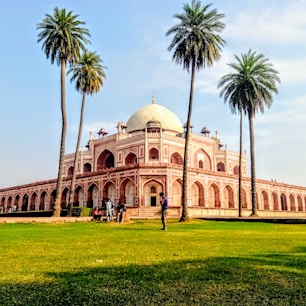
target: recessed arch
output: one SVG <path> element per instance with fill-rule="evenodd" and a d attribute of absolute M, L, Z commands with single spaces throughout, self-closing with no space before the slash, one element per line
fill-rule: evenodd
<path fill-rule="evenodd" d="M 107 181 L 103 188 L 103 201 L 107 201 L 105 200 L 109 199 L 114 203 L 115 203 L 116 195 L 116 191 L 115 184 L 111 181 Z M 125 201 L 122 202 L 125 203 Z"/>
<path fill-rule="evenodd" d="M 202 184 L 198 181 L 197 181 L 193 183 L 191 189 L 191 205 L 194 206 L 204 206 L 204 188 Z"/>
<path fill-rule="evenodd" d="M 37 201 L 37 194 L 38 193 L 34 192 L 33 193 L 30 200 L 30 206 L 29 210 L 32 211 L 36 209 Z"/>
<path fill-rule="evenodd" d="M 46 198 L 47 194 L 46 191 L 43 191 L 40 196 L 39 209 L 40 210 L 45 210 L 46 208 Z"/>
<path fill-rule="evenodd" d="M 29 195 L 25 194 L 22 199 L 22 205 L 21 210 L 23 211 L 27 211 L 28 209 L 28 200 L 29 202 L 28 196 Z"/>
<path fill-rule="evenodd" d="M 107 169 L 110 168 L 114 167 L 114 157 L 113 153 L 108 150 L 104 150 L 99 156 L 97 160 L 97 170 Z"/>
<path fill-rule="evenodd" d="M 64 209 L 68 207 L 68 206 L 70 191 L 68 187 L 64 188 L 64 189 L 62 193 L 61 204 L 61 208 Z M 74 195 L 74 199 L 77 198 L 76 191 L 75 191 Z M 78 204 L 73 203 L 73 206 L 78 206 Z"/>
<path fill-rule="evenodd" d="M 225 172 L 225 164 L 222 162 L 218 162 L 217 165 L 217 171 L 220 172 Z"/>
<path fill-rule="evenodd" d="M 282 193 L 280 198 L 281 200 L 281 209 L 282 211 L 287 210 L 287 201 L 286 197 L 284 193 Z"/>
<path fill-rule="evenodd" d="M 154 147 L 150 149 L 149 152 L 149 160 L 159 160 L 159 150 L 156 148 Z"/>
<path fill-rule="evenodd" d="M 239 166 L 237 165 L 235 167 L 234 165 L 233 171 L 234 176 L 235 175 L 239 175 Z"/>
<path fill-rule="evenodd" d="M 7 202 L 7 207 L 8 211 L 12 211 L 13 210 L 12 203 L 12 196 L 9 196 Z"/>
<path fill-rule="evenodd" d="M 224 207 L 227 208 L 234 208 L 235 206 L 234 197 L 234 193 L 232 187 L 229 185 L 227 185 L 224 189 Z"/>
<path fill-rule="evenodd" d="M 212 168 L 211 163 L 211 159 L 209 155 L 205 150 L 201 149 L 196 152 L 195 151 L 194 158 L 194 165 L 197 169 L 197 167 L 201 169 L 207 170 L 211 170 Z"/>
<path fill-rule="evenodd" d="M 120 190 L 120 201 L 126 204 L 127 205 L 132 206 L 134 205 L 135 191 L 135 185 L 133 181 L 128 178 L 121 183 Z"/>
<path fill-rule="evenodd" d="M 170 159 L 172 164 L 183 165 L 183 159 L 181 155 L 177 152 L 176 152 L 172 154 Z"/>
<path fill-rule="evenodd" d="M 72 176 L 73 175 L 73 171 L 74 167 L 72 166 L 71 165 L 68 169 L 67 174 L 67 176 Z"/>
<path fill-rule="evenodd" d="M 269 205 L 268 194 L 264 189 L 261 193 L 261 197 L 263 205 L 263 209 L 265 210 L 269 210 Z"/>
<path fill-rule="evenodd" d="M 278 196 L 277 196 L 276 192 L 272 192 L 273 205 L 273 209 L 277 211 L 279 210 Z"/>
<path fill-rule="evenodd" d="M 0 212 L 4 212 L 5 210 L 5 197 L 2 197 L 1 199 L 0 208 Z"/>
<path fill-rule="evenodd" d="M 84 207 L 84 191 L 83 187 L 79 185 L 80 186 L 75 187 L 73 198 L 73 207 Z M 62 208 L 64 208 L 68 206 L 69 198 L 69 194 L 70 192 L 68 188 L 65 188 L 63 192 L 62 199 Z"/>
<path fill-rule="evenodd" d="M 181 206 L 182 204 L 182 180 L 180 179 L 176 179 L 172 184 L 172 205 L 175 206 Z"/>
<path fill-rule="evenodd" d="M 125 161 L 125 165 L 133 165 L 137 164 L 137 156 L 133 153 L 131 152 L 126 156 Z"/>
<path fill-rule="evenodd" d="M 147 182 L 146 183 L 143 188 L 144 193 L 143 191 L 144 196 L 143 203 L 145 207 L 158 206 L 159 206 L 159 193 L 163 191 L 163 187 L 161 183 L 155 180 L 151 180 Z"/>
<path fill-rule="evenodd" d="M 87 207 L 94 208 L 99 206 L 99 189 L 97 185 L 95 184 L 91 184 L 88 189 L 87 196 Z"/>
<path fill-rule="evenodd" d="M 298 207 L 298 211 L 303 211 L 303 206 L 302 199 L 300 195 L 298 195 L 297 198 Z"/>
<path fill-rule="evenodd" d="M 83 167 L 83 173 L 87 173 L 92 171 L 92 165 L 89 163 L 85 163 Z"/>
<path fill-rule="evenodd" d="M 208 189 L 208 202 L 209 208 L 220 208 L 220 194 L 219 187 L 215 184 L 214 183 L 210 185 Z"/>
<path fill-rule="evenodd" d="M 295 202 L 295 201 L 294 197 L 291 193 L 289 197 L 290 205 L 290 210 L 292 211 L 296 211 Z"/>

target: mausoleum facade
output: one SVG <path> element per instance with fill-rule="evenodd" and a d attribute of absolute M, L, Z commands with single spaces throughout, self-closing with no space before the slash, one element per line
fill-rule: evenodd
<path fill-rule="evenodd" d="M 151 218 L 158 217 L 160 209 L 159 200 L 159 193 L 164 192 L 169 198 L 169 217 L 179 217 L 181 213 L 182 179 L 185 136 L 184 127 L 176 114 L 156 102 L 153 96 L 152 102 L 138 110 L 125 122 L 118 122 L 116 133 L 110 135 L 102 127 L 95 138 L 91 132 L 86 149 L 79 152 L 76 169 L 77 174 L 74 198 L 74 205 L 85 207 L 102 207 L 105 200 L 109 198 L 114 202 L 122 201 L 126 204 L 128 216 L 132 218 Z M 205 126 L 199 134 L 191 132 L 189 149 L 188 172 L 188 214 L 193 217 L 218 216 L 238 216 L 238 191 L 239 153 L 231 151 L 222 146 L 218 133 L 211 133 Z M 306 217 L 306 191 L 305 187 L 257 179 L 257 211 L 259 216 L 268 217 Z M 23 185 L 0 189 L 0 209 L 4 212 L 11 210 L 25 211 L 34 210 L 51 210 L 54 206 L 56 190 L 56 178 Z M 247 171 L 247 160 L 244 153 L 242 159 L 242 216 L 249 216 L 251 212 L 251 184 Z M 74 153 L 65 156 L 62 196 L 62 208 L 66 208 L 68 204 L 70 186 L 73 168 Z"/>

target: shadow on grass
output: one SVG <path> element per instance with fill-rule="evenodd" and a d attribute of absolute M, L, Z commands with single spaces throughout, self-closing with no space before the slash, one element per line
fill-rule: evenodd
<path fill-rule="evenodd" d="M 305 305 L 306 297 L 306 260 L 304 252 L 306 248 L 301 248 L 293 254 L 282 254 L 251 257 L 222 257 L 200 260 L 180 261 L 178 256 L 175 260 L 147 266 L 132 265 L 119 267 L 85 269 L 81 268 L 74 272 L 50 273 L 46 276 L 54 280 L 47 283 L 15 284 L 1 284 L 0 291 L 0 305 L 109 305 Z"/>

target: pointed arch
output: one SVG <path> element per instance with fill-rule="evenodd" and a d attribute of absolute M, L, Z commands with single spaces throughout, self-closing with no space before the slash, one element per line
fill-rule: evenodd
<path fill-rule="evenodd" d="M 107 181 L 103 188 L 103 201 L 107 201 L 105 200 L 109 199 L 114 203 L 115 203 L 116 195 L 116 191 L 115 184 L 111 181 Z M 123 203 L 125 203 L 124 201 Z"/>
<path fill-rule="evenodd" d="M 193 183 L 191 189 L 191 205 L 194 206 L 204 206 L 204 188 L 202 184 L 198 181 L 197 181 Z"/>
<path fill-rule="evenodd" d="M 25 194 L 22 199 L 22 205 L 21 210 L 23 211 L 27 211 L 28 209 L 28 200 L 29 202 L 28 196 L 29 195 Z"/>
<path fill-rule="evenodd" d="M 263 209 L 265 210 L 269 210 L 269 203 L 268 194 L 264 189 L 261 193 L 261 198 L 263 205 Z"/>
<path fill-rule="evenodd" d="M 295 199 L 293 195 L 291 193 L 289 197 L 290 203 L 290 211 L 296 211 L 295 203 Z"/>
<path fill-rule="evenodd" d="M 39 206 L 39 210 L 45 210 L 46 208 L 46 198 L 47 194 L 46 191 L 43 191 L 40 196 Z"/>
<path fill-rule="evenodd" d="M 72 166 L 71 165 L 68 169 L 67 174 L 67 176 L 72 176 L 73 175 L 73 171 L 74 167 Z"/>
<path fill-rule="evenodd" d="M 137 163 L 137 156 L 133 153 L 131 152 L 126 156 L 125 161 L 125 165 L 136 165 Z"/>
<path fill-rule="evenodd" d="M 12 209 L 12 196 L 9 196 L 7 202 L 7 207 L 8 211 L 12 211 L 13 207 Z"/>
<path fill-rule="evenodd" d="M 303 206 L 302 199 L 300 195 L 298 195 L 297 198 L 298 207 L 298 211 L 303 211 Z"/>
<path fill-rule="evenodd" d="M 227 208 L 234 208 L 235 206 L 234 197 L 234 193 L 232 187 L 229 185 L 227 185 L 224 189 L 224 207 Z"/>
<path fill-rule="evenodd" d="M 120 190 L 120 201 L 121 201 L 127 205 L 133 206 L 134 205 L 135 191 L 135 185 L 133 181 L 127 178 L 121 183 Z"/>
<path fill-rule="evenodd" d="M 287 205 L 287 201 L 286 197 L 284 193 L 282 193 L 280 198 L 281 200 L 281 209 L 282 211 L 287 210 L 288 210 Z"/>
<path fill-rule="evenodd" d="M 172 164 L 183 165 L 183 159 L 181 155 L 177 152 L 176 152 L 172 154 L 170 159 Z"/>
<path fill-rule="evenodd" d="M 2 197 L 1 199 L 0 208 L 0 212 L 4 212 L 5 210 L 5 197 Z"/>
<path fill-rule="evenodd" d="M 87 173 L 92 171 L 92 167 L 90 163 L 85 163 L 83 167 L 83 173 Z"/>
<path fill-rule="evenodd" d="M 208 189 L 208 202 L 209 208 L 220 208 L 220 194 L 219 187 L 215 184 L 214 183 L 210 185 Z"/>
<path fill-rule="evenodd" d="M 16 211 L 19 211 L 20 209 L 19 205 L 20 197 L 21 196 L 17 195 L 15 197 L 14 204 L 15 208 L 16 206 Z"/>
<path fill-rule="evenodd" d="M 233 171 L 234 176 L 235 175 L 239 175 L 239 166 L 237 165 L 235 167 L 234 165 Z"/>
<path fill-rule="evenodd" d="M 62 193 L 61 202 L 61 208 L 64 209 L 68 207 L 69 196 L 70 190 L 66 187 L 66 189 L 65 187 Z M 76 196 L 76 192 L 75 190 L 74 196 Z M 74 205 L 73 203 L 73 206 L 77 206 L 79 205 Z"/>
<path fill-rule="evenodd" d="M 247 202 L 248 204 L 247 200 L 247 197 L 246 192 L 244 188 L 242 188 L 241 191 L 241 202 L 242 208 L 246 208 L 247 210 Z"/>
<path fill-rule="evenodd" d="M 38 193 L 34 192 L 33 193 L 30 200 L 30 206 L 29 210 L 31 211 L 36 210 L 37 200 L 37 194 Z"/>
<path fill-rule="evenodd" d="M 274 210 L 278 211 L 279 209 L 278 197 L 276 193 L 277 192 L 272 192 L 273 206 L 273 210 Z"/>
<path fill-rule="evenodd" d="M 89 186 L 87 194 L 87 207 L 94 208 L 99 206 L 99 190 L 97 185 L 93 183 Z"/>
<path fill-rule="evenodd" d="M 159 160 L 159 150 L 156 148 L 154 147 L 150 149 L 149 152 L 149 160 Z"/>
<path fill-rule="evenodd" d="M 225 164 L 222 162 L 218 162 L 217 165 L 217 171 L 220 172 L 225 172 Z"/>
<path fill-rule="evenodd" d="M 197 151 L 196 151 L 194 155 L 194 167 L 206 170 L 212 170 L 211 161 L 211 159 L 209 155 L 205 150 L 201 149 Z"/>
<path fill-rule="evenodd" d="M 114 167 L 114 157 L 113 153 L 108 150 L 104 150 L 99 156 L 97 160 L 97 170 L 107 169 L 110 168 Z"/>
<path fill-rule="evenodd" d="M 143 203 L 145 207 L 158 206 L 159 206 L 159 193 L 163 191 L 163 187 L 161 183 L 155 180 L 149 180 L 144 186 L 144 196 Z"/>
<path fill-rule="evenodd" d="M 178 180 L 173 181 L 172 186 L 172 205 L 175 206 L 181 206 L 182 204 L 182 180 L 180 179 L 176 179 Z"/>
<path fill-rule="evenodd" d="M 85 204 L 84 191 L 83 187 L 79 185 L 75 189 L 73 200 L 73 206 L 84 207 L 85 207 Z M 67 190 L 66 194 L 68 194 L 69 191 Z M 70 197 L 66 197 L 67 199 Z M 66 204 L 68 204 L 67 202 Z"/>

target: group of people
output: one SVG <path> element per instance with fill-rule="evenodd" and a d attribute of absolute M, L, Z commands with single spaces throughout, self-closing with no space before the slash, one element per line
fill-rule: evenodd
<path fill-rule="evenodd" d="M 108 198 L 105 202 L 106 216 L 106 221 L 108 222 L 112 221 L 114 217 L 116 217 L 116 221 L 122 223 L 123 221 L 125 211 L 126 211 L 124 203 L 120 202 L 118 203 L 117 208 L 117 215 L 115 211 L 116 209 L 115 204 L 109 199 Z M 98 207 L 95 207 L 93 211 L 93 221 L 97 221 L 101 220 L 102 215 Z"/>
<path fill-rule="evenodd" d="M 163 226 L 161 230 L 167 230 L 167 217 L 168 203 L 168 199 L 164 194 L 162 191 L 159 195 L 160 195 L 161 214 L 161 218 L 162 224 Z M 109 199 L 107 199 L 105 203 L 106 213 L 106 219 L 108 222 L 112 221 L 114 216 L 115 216 L 115 208 L 116 208 L 113 202 Z M 116 221 L 122 223 L 124 218 L 124 214 L 126 210 L 125 205 L 121 202 L 119 202 L 117 206 L 117 214 Z M 93 211 L 93 218 L 92 220 L 96 221 L 101 220 L 101 213 L 98 208 L 97 206 Z"/>

